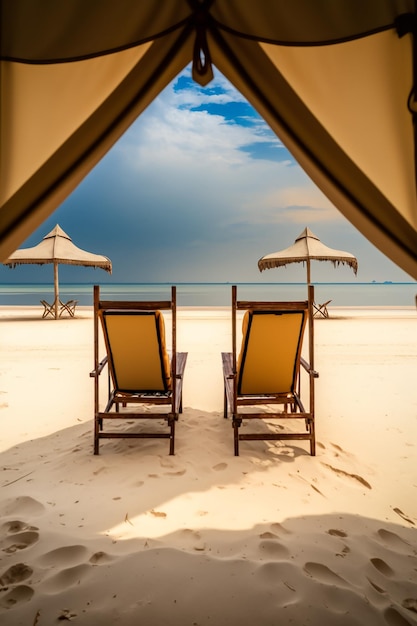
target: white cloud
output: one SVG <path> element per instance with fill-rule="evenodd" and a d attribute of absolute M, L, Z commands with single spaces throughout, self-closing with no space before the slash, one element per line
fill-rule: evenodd
<path fill-rule="evenodd" d="M 253 163 L 253 159 L 241 148 L 255 143 L 270 142 L 275 143 L 278 148 L 283 145 L 270 130 L 263 120 L 251 117 L 251 126 L 244 126 L 228 121 L 221 115 L 209 113 L 203 110 L 190 110 L 203 104 L 238 102 L 244 101 L 241 95 L 222 78 L 216 80 L 225 87 L 226 93 L 218 94 L 206 93 L 199 88 L 193 88 L 174 91 L 173 86 L 168 87 L 134 124 L 126 137 L 126 141 L 122 141 L 118 149 L 125 157 L 126 166 L 134 169 L 151 166 L 156 163 L 160 166 L 169 165 L 175 167 L 197 167 L 213 163 L 220 163 L 232 166 Z"/>

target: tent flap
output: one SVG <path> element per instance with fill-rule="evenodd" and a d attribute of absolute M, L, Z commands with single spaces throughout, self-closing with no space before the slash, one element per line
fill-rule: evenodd
<path fill-rule="evenodd" d="M 54 0 L 0 2 L 0 260 L 6 259 L 55 209 L 114 144 L 141 112 L 187 64 L 193 63 L 193 78 L 203 85 L 210 81 L 213 64 L 233 83 L 267 121 L 306 172 L 333 203 L 371 242 L 417 280 L 417 216 L 414 106 L 416 8 L 413 0 L 304 0 L 246 3 L 236 0 L 74 0 L 58 3 Z"/>

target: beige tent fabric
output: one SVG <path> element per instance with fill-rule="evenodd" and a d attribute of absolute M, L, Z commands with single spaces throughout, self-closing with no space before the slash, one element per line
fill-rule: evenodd
<path fill-rule="evenodd" d="M 64 4 L 51 0 L 35 3 L 28 0 L 15 0 L 0 4 L 0 260 L 4 259 L 52 212 L 77 185 L 151 101 L 189 62 L 194 61 L 193 75 L 202 85 L 210 81 L 210 61 L 237 87 L 267 121 L 307 173 L 337 207 L 369 240 L 417 280 L 417 213 L 414 126 L 407 100 L 414 106 L 413 30 L 416 26 L 414 0 L 337 0 L 294 0 L 290 2 L 219 0 L 67 0 Z"/>

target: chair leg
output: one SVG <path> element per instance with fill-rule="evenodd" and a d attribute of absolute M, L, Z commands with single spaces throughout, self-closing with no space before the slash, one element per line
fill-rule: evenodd
<path fill-rule="evenodd" d="M 227 398 L 226 387 L 224 387 L 224 418 L 227 419 L 228 417 L 228 405 Z"/>
<path fill-rule="evenodd" d="M 98 455 L 99 453 L 99 421 L 96 416 L 94 422 L 94 455 Z"/>
<path fill-rule="evenodd" d="M 170 431 L 170 444 L 169 453 L 170 455 L 174 455 L 175 442 L 175 423 L 177 416 L 174 415 L 170 417 L 168 422 L 170 426 L 171 430 Z"/>
<path fill-rule="evenodd" d="M 233 424 L 234 436 L 234 454 L 235 456 L 239 456 L 239 429 L 242 420 L 237 418 L 233 417 L 232 426 Z"/>
<path fill-rule="evenodd" d="M 315 456 L 316 454 L 315 434 L 315 428 L 314 421 L 310 421 L 310 432 L 311 436 L 310 445 L 310 452 L 311 456 Z"/>

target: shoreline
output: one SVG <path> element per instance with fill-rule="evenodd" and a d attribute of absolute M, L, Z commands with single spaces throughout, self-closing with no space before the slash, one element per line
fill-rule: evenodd
<path fill-rule="evenodd" d="M 334 311 L 347 310 L 351 311 L 358 310 L 394 310 L 417 311 L 417 306 L 409 305 L 337 305 L 328 307 L 329 311 Z M 231 310 L 231 305 L 198 305 L 194 306 L 190 305 L 177 305 L 177 311 L 196 311 L 207 310 L 212 312 L 217 310 L 224 311 Z M 30 305 L 2 304 L 4 305 L 0 305 L 0 311 L 7 310 L 16 309 L 20 311 L 26 309 L 31 311 L 38 310 L 42 314 L 42 306 L 36 304 Z M 80 310 L 83 311 L 93 312 L 93 305 L 76 305 L 76 311 Z"/>

